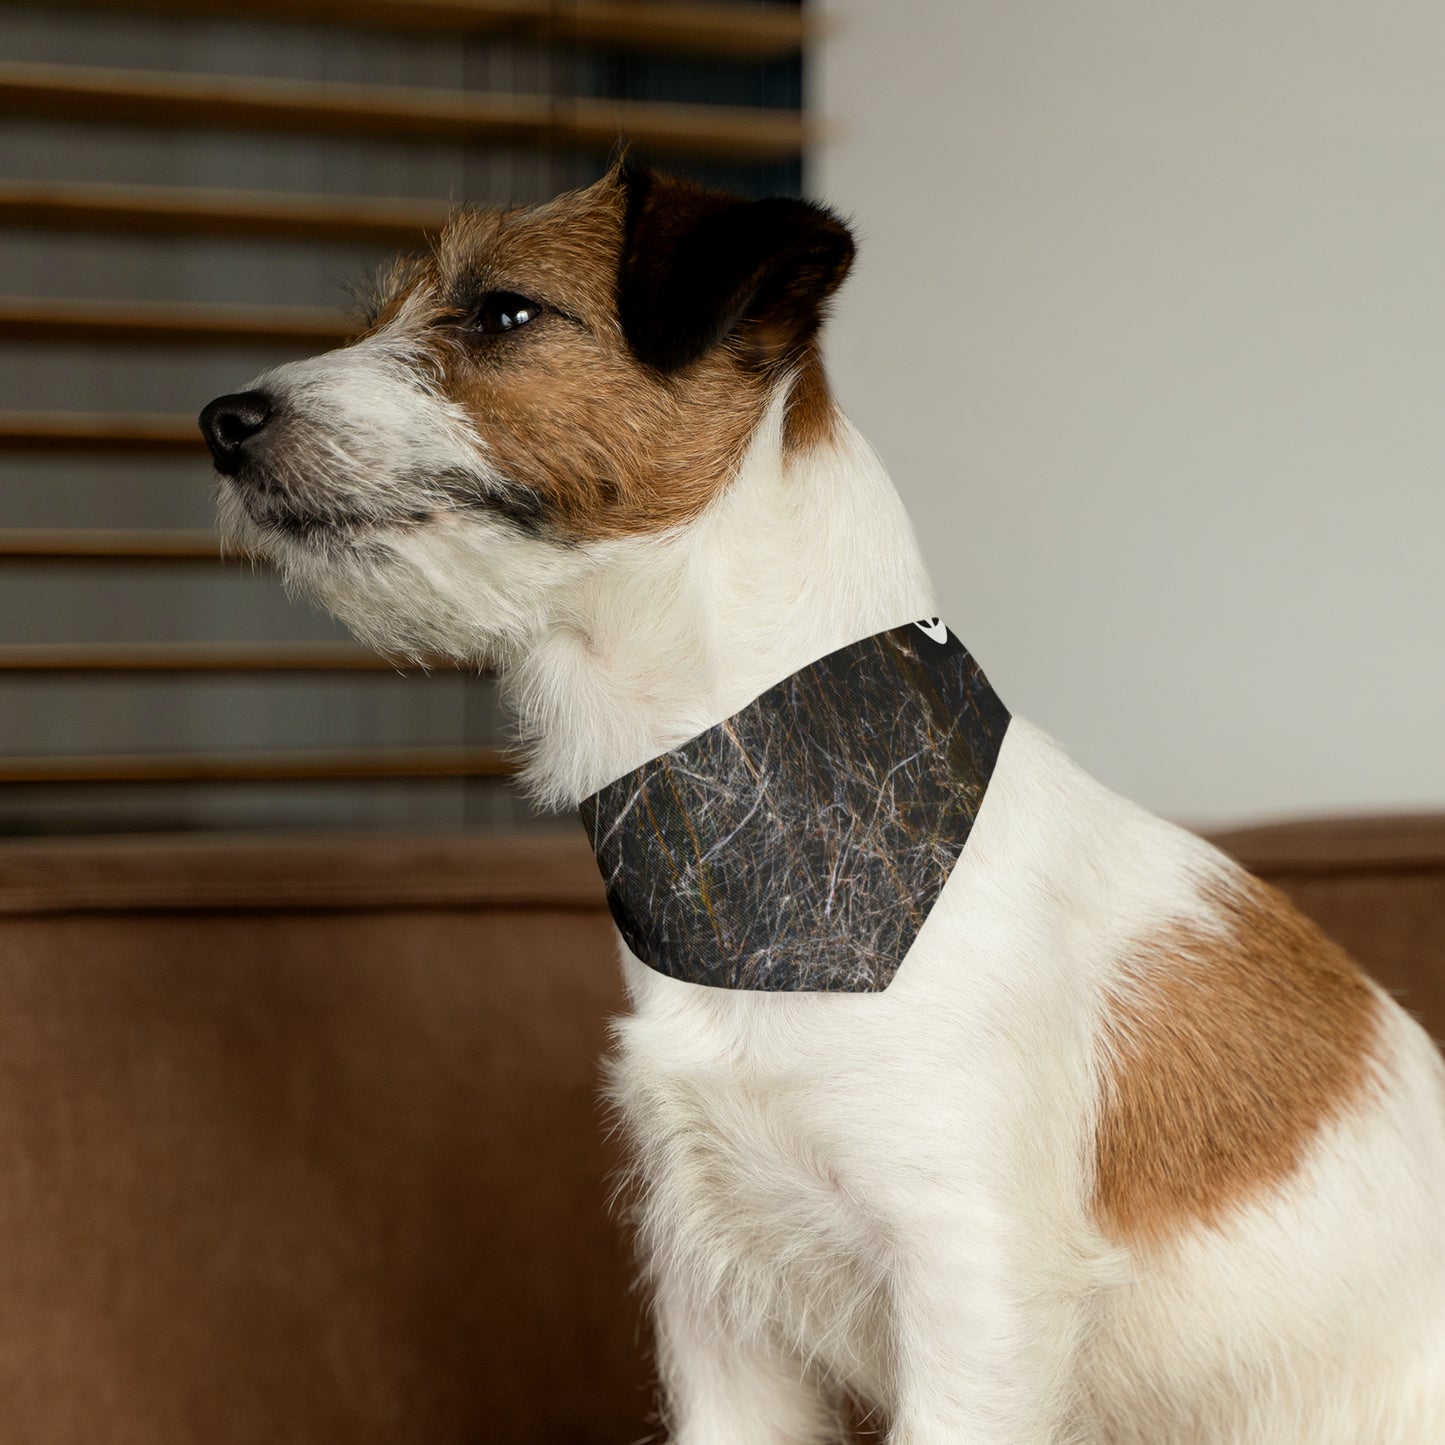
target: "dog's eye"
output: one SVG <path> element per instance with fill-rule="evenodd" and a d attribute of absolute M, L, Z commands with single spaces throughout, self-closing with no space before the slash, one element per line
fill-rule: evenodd
<path fill-rule="evenodd" d="M 486 334 L 498 334 L 516 329 L 535 319 L 543 309 L 540 304 L 520 294 L 506 291 L 499 291 L 486 294 L 473 313 L 472 320 L 477 329 Z"/>

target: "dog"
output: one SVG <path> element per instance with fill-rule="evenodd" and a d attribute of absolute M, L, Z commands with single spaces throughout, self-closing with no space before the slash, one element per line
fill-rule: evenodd
<path fill-rule="evenodd" d="M 621 949 L 632 1013 L 618 1022 L 610 1088 L 636 1158 L 640 1251 L 653 1305 L 666 1426 L 675 1445 L 816 1445 L 841 1439 L 848 1402 L 863 1401 L 896 1445 L 1413 1445 L 1445 1441 L 1445 1067 L 1424 1031 L 1282 898 L 1204 842 L 1107 792 L 1025 721 L 1008 721 L 974 825 L 887 987 L 858 991 L 712 986 L 672 975 Z M 819 329 L 855 251 L 844 221 L 810 202 L 727 197 L 623 159 L 598 184 L 526 210 L 458 212 L 431 254 L 386 276 L 361 339 L 329 354 L 277 368 L 201 413 L 218 474 L 222 530 L 387 653 L 492 666 L 517 723 L 527 785 L 546 804 L 572 807 L 738 715 L 771 689 L 848 646 L 919 620 L 944 635 L 913 531 L 881 463 L 833 402 L 819 353 Z"/>

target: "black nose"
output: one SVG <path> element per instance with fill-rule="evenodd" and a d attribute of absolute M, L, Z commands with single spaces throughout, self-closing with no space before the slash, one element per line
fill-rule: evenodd
<path fill-rule="evenodd" d="M 200 413 L 199 425 L 213 457 L 216 469 L 224 475 L 235 475 L 244 463 L 246 442 L 265 427 L 272 413 L 272 398 L 260 390 L 220 396 L 208 404 Z"/>

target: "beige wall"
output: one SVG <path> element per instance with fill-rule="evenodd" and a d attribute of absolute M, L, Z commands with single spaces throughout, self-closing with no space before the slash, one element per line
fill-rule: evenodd
<path fill-rule="evenodd" d="M 811 171 L 812 187 L 854 217 L 864 250 L 832 325 L 830 356 L 840 397 L 883 454 L 914 513 L 948 613 L 1013 709 L 1048 728 L 1102 780 L 1164 813 L 1201 823 L 1289 813 L 1445 806 L 1445 5 L 1391 0 L 1160 3 L 1156 0 L 832 0 L 837 29 L 814 72 L 814 101 L 842 130 Z"/>

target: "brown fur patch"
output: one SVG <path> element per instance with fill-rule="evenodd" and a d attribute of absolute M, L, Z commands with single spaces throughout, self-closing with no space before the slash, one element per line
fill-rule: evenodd
<path fill-rule="evenodd" d="M 547 515 L 566 535 L 588 539 L 660 530 L 691 520 L 720 492 L 733 475 L 765 405 L 766 389 L 721 347 L 675 379 L 658 376 L 632 358 L 617 321 L 616 284 L 622 220 L 620 198 L 611 190 L 593 190 L 534 211 L 468 218 L 469 224 L 452 232 L 442 252 L 442 288 L 466 286 L 480 268 L 480 285 L 536 297 L 553 308 L 515 335 L 476 352 L 453 346 L 445 361 L 446 390 L 475 416 L 492 460 L 508 478 L 536 493 Z"/>
<path fill-rule="evenodd" d="M 788 452 L 796 454 L 833 441 L 837 423 L 837 408 L 816 345 L 810 345 L 800 366 L 788 401 L 785 424 L 784 443 Z"/>
<path fill-rule="evenodd" d="M 1379 1000 L 1353 962 L 1275 890 L 1241 873 L 1237 882 L 1211 896 L 1220 920 L 1219 932 L 1181 921 L 1139 942 L 1124 985 L 1111 998 L 1105 1026 L 1106 1068 L 1096 1139 L 1095 1214 L 1109 1234 L 1132 1243 L 1159 1244 L 1191 1224 L 1221 1225 L 1230 1211 L 1281 1185 L 1296 1171 L 1317 1132 L 1364 1095 L 1373 1073 L 1372 1050 L 1379 1026 Z"/>
<path fill-rule="evenodd" d="M 755 365 L 741 340 L 728 340 L 676 374 L 663 374 L 635 359 L 621 330 L 617 293 L 626 199 L 615 173 L 592 187 L 529 210 L 461 212 L 451 221 L 430 261 L 416 267 L 380 305 L 379 325 L 390 322 L 415 335 L 430 355 L 444 391 L 473 417 L 491 464 L 519 489 L 527 489 L 548 528 L 570 540 L 591 540 L 660 531 L 693 520 L 730 482 L 766 407 L 775 375 Z M 810 349 L 788 416 L 789 448 L 813 444 L 830 434 L 832 404 L 816 353 Z M 513 291 L 543 304 L 541 316 L 512 333 L 482 338 L 466 327 L 468 308 L 492 291 Z"/>

